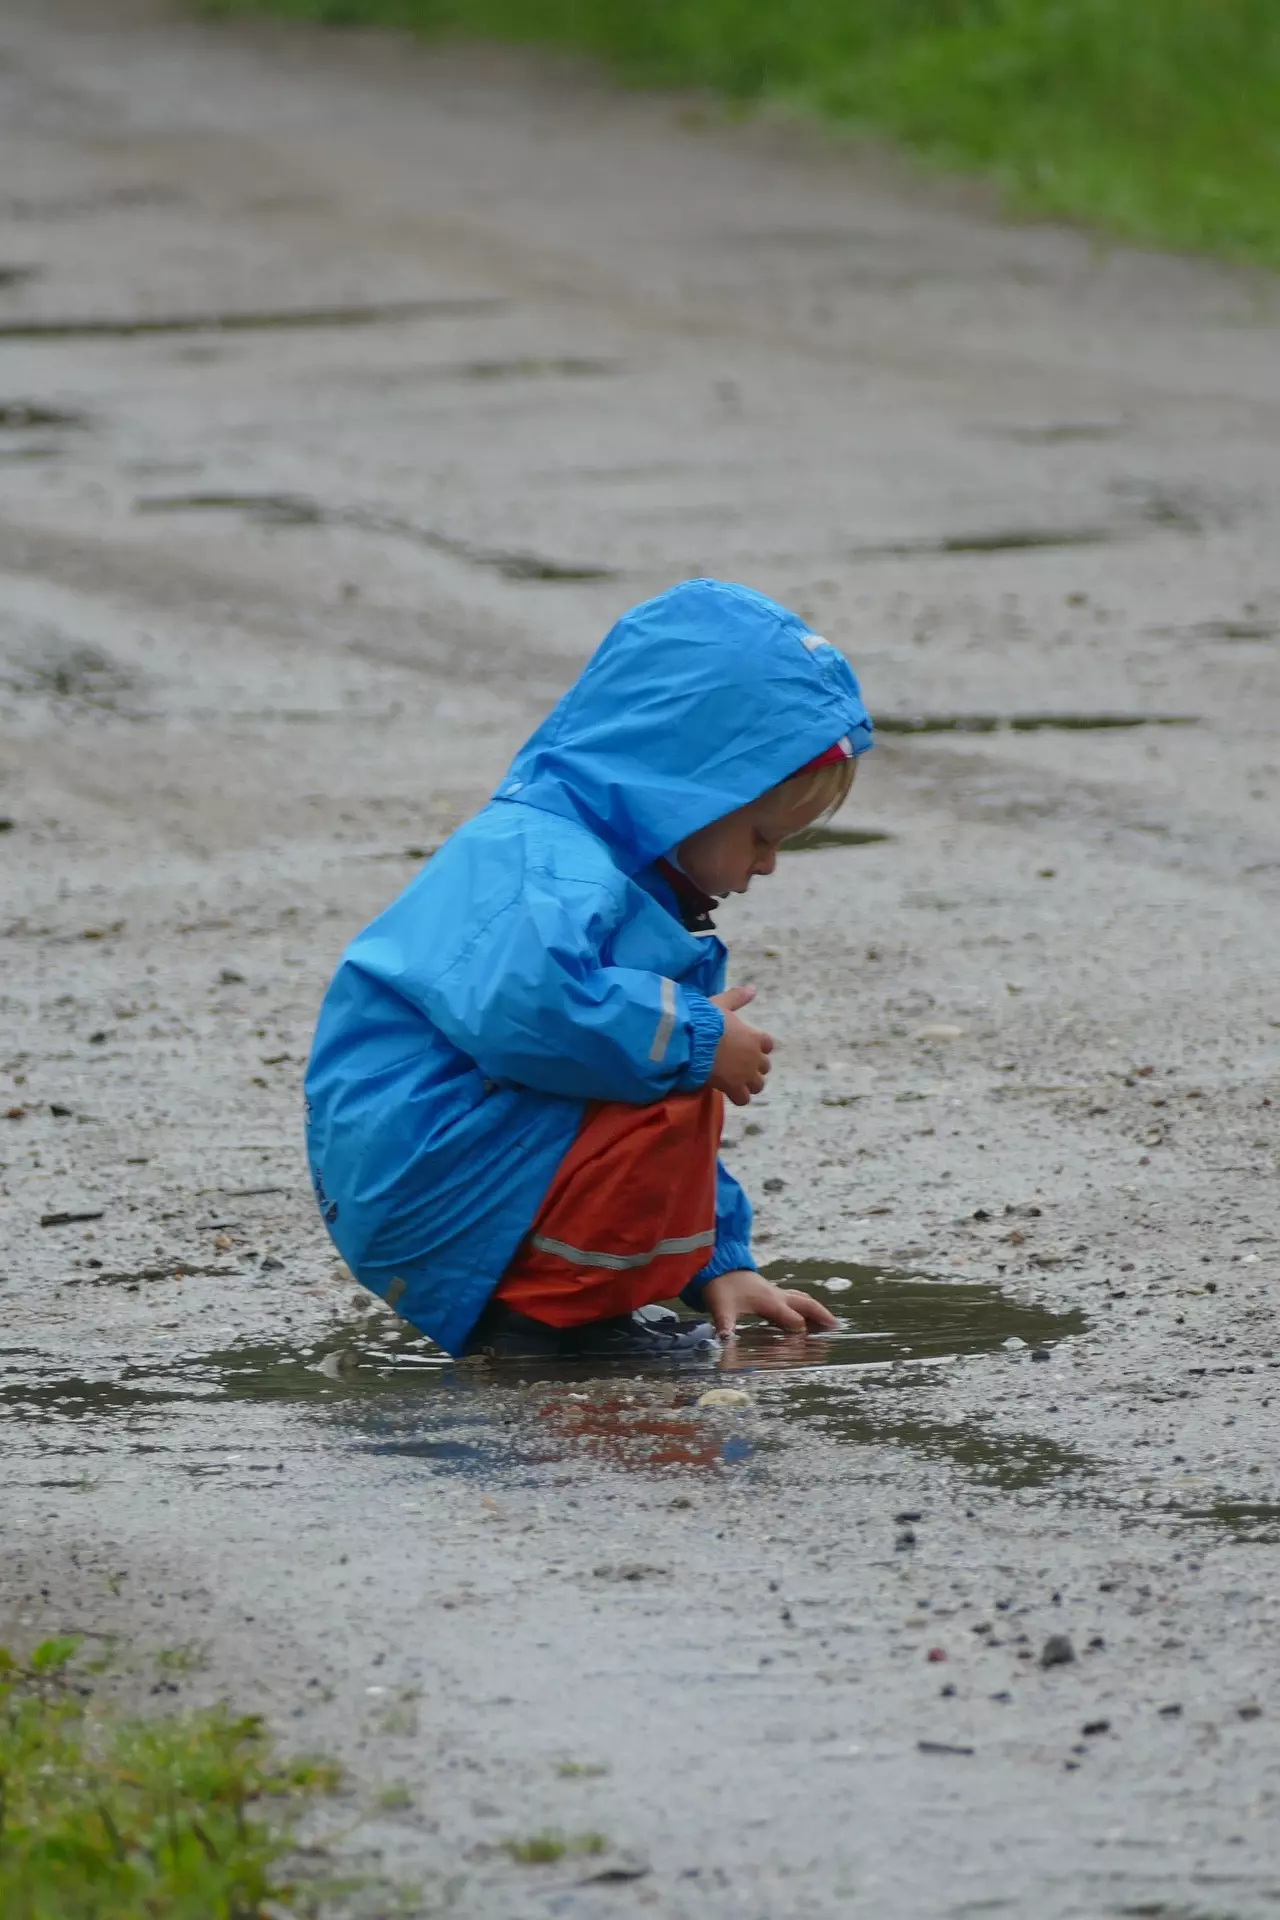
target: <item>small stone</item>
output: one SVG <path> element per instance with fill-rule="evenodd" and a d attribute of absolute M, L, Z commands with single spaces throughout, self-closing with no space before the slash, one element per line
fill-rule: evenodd
<path fill-rule="evenodd" d="M 1046 1669 L 1075 1662 L 1076 1656 L 1073 1644 L 1069 1636 L 1062 1634 L 1053 1634 L 1047 1638 L 1041 1652 L 1039 1664 Z"/>
<path fill-rule="evenodd" d="M 766 1179 L 762 1184 L 764 1192 L 775 1193 L 783 1191 L 786 1185 L 786 1181 L 777 1175 Z"/>
<path fill-rule="evenodd" d="M 226 1252 L 232 1250 L 233 1242 L 230 1236 L 224 1233 L 220 1233 L 215 1236 L 213 1243 L 214 1249 L 219 1252 Z"/>
<path fill-rule="evenodd" d="M 1051 1354 L 1050 1350 L 1041 1348 L 1042 1349 L 1033 1349 L 1031 1353 L 1031 1359 L 1035 1362 L 1048 1362 L 1051 1358 Z"/>
<path fill-rule="evenodd" d="M 263 1271 L 283 1270 L 284 1262 L 276 1256 L 269 1254 L 263 1257 L 260 1264 Z"/>
<path fill-rule="evenodd" d="M 1019 1351 L 1025 1349 L 1027 1343 L 1019 1337 L 1010 1335 L 1002 1344 L 1004 1350 L 1010 1352 Z"/>
<path fill-rule="evenodd" d="M 219 974 L 219 984 L 226 985 L 244 984 L 245 975 L 231 967 L 223 967 Z"/>
<path fill-rule="evenodd" d="M 833 1276 L 821 1283 L 825 1291 L 833 1293 L 843 1292 L 852 1288 L 853 1283 L 849 1278 L 838 1276 Z"/>
<path fill-rule="evenodd" d="M 1180 1717 L 1183 1711 L 1181 1703 L 1170 1703 L 1158 1709 L 1159 1716 L 1170 1718 Z"/>
<path fill-rule="evenodd" d="M 1255 1702 L 1247 1702 L 1240 1705 L 1237 1709 L 1238 1716 L 1241 1720 L 1250 1721 L 1260 1718 L 1263 1712 L 1261 1705 Z"/>
<path fill-rule="evenodd" d="M 915 1041 L 925 1043 L 948 1043 L 962 1038 L 967 1030 L 961 1026 L 945 1023 L 931 1023 L 917 1029 L 912 1037 Z"/>
<path fill-rule="evenodd" d="M 926 1661 L 931 1664 L 945 1663 L 948 1657 L 946 1651 L 941 1648 L 935 1647 L 928 1650 L 926 1657 Z"/>
<path fill-rule="evenodd" d="M 906 1528 L 897 1535 L 895 1542 L 895 1551 L 907 1551 L 914 1548 L 917 1543 L 917 1536 L 912 1528 Z"/>
<path fill-rule="evenodd" d="M 313 1370 L 329 1379 L 337 1380 L 357 1371 L 358 1363 L 350 1354 L 338 1351 L 333 1351 L 323 1357 Z"/>
<path fill-rule="evenodd" d="M 712 1388 L 701 1394 L 696 1403 L 697 1408 L 728 1409 L 738 1409 L 750 1407 L 753 1403 L 751 1395 L 741 1389 L 731 1388 Z"/>
<path fill-rule="evenodd" d="M 1082 1735 L 1086 1737 L 1093 1737 L 1107 1733 L 1110 1729 L 1110 1722 L 1106 1719 L 1096 1719 L 1083 1724 L 1081 1729 Z"/>

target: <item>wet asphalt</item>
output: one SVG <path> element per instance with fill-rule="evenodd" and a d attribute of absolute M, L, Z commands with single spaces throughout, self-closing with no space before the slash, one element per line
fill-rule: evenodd
<path fill-rule="evenodd" d="M 354 1906 L 482 1916 L 670 1916 L 1252 1920 L 1280 1904 L 1280 1449 L 1276 1437 L 1280 1011 L 1280 325 L 1274 281 L 1002 221 L 979 196 L 780 124 L 725 129 L 698 104 L 614 95 L 579 69 L 377 39 L 196 23 L 150 5 L 0 4 L 0 1445 L 0 1638 L 74 1629 L 114 1643 L 122 1688 L 164 1706 L 223 1698 L 266 1714 L 286 1744 L 336 1754 L 349 1784 L 316 1831 L 365 1881 Z M 727 1153 L 758 1201 L 759 1257 L 840 1315 L 824 1341 L 748 1330 L 714 1372 L 642 1377 L 449 1365 L 344 1276 L 312 1211 L 300 1150 L 299 1082 L 316 1002 L 341 946 L 485 796 L 512 750 L 624 605 L 696 571 L 746 579 L 794 605 L 851 654 L 882 733 L 836 836 L 795 850 L 720 922 L 779 1047 L 768 1097 L 729 1120 Z M 540 1865 L 503 1848 L 551 1829 L 568 1844 Z"/>

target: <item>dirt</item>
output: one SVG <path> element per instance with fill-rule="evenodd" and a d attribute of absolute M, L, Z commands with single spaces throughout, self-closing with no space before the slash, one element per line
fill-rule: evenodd
<path fill-rule="evenodd" d="M 333 1844 L 354 1866 L 412 1886 L 424 1912 L 706 1917 L 1264 1916 L 1280 1901 L 1278 1142 L 1280 1102 L 1280 476 L 1275 283 L 999 219 L 968 189 L 919 186 L 884 161 L 780 124 L 722 128 L 689 102 L 613 95 L 578 68 L 374 38 L 193 22 L 144 1 L 5 0 L 0 18 L 0 568 L 0 1191 L 4 1327 L 1 1639 L 79 1629 L 142 1659 L 179 1647 L 163 1700 L 228 1698 L 348 1768 Z M 768 1097 L 729 1122 L 727 1155 L 758 1200 L 759 1257 L 829 1302 L 843 1324 L 826 1342 L 749 1331 L 711 1370 L 644 1377 L 449 1366 L 345 1277 L 313 1211 L 300 1150 L 299 1083 L 318 997 L 344 943 L 475 806 L 623 605 L 694 571 L 750 579 L 846 647 L 887 727 L 833 833 L 720 915 L 778 1047 Z"/>

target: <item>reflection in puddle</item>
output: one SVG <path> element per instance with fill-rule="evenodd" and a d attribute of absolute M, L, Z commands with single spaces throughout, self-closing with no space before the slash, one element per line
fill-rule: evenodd
<path fill-rule="evenodd" d="M 995 1351 L 1014 1338 L 1033 1350 L 1049 1348 L 1057 1339 L 1084 1331 L 1088 1323 L 1080 1311 L 1055 1313 L 1039 1305 L 1017 1302 L 989 1283 L 941 1279 L 853 1262 L 778 1261 L 762 1269 L 765 1277 L 784 1287 L 802 1289 L 828 1306 L 841 1322 L 833 1334 L 787 1336 L 767 1327 L 746 1328 L 725 1361 L 736 1370 L 744 1366 L 774 1368 L 886 1365 Z"/>
<path fill-rule="evenodd" d="M 1034 1485 L 1088 1468 L 1087 1459 L 1034 1437 L 1000 1436 L 971 1423 L 954 1427 L 925 1417 L 912 1403 L 928 1395 L 933 1371 L 949 1359 L 992 1352 L 1012 1339 L 1036 1350 L 1086 1327 L 1084 1316 L 1013 1301 L 987 1284 L 936 1279 L 853 1263 L 779 1262 L 766 1270 L 769 1278 L 809 1291 L 836 1311 L 840 1323 L 831 1334 L 787 1336 L 763 1324 L 746 1325 L 720 1357 L 719 1369 L 742 1380 L 759 1375 L 750 1406 L 725 1418 L 696 1405 L 709 1380 L 706 1366 L 640 1373 L 581 1362 L 573 1365 L 454 1363 L 406 1326 L 382 1320 L 339 1328 L 308 1347 L 248 1343 L 148 1364 L 126 1364 L 109 1378 L 53 1378 L 39 1357 L 10 1354 L 11 1376 L 0 1389 L 0 1414 L 38 1422 L 41 1454 L 99 1451 L 108 1442 L 97 1426 L 110 1420 L 138 1452 L 157 1443 L 197 1452 L 209 1443 L 200 1415 L 229 1400 L 304 1408 L 363 1451 L 427 1463 L 436 1471 L 508 1478 L 567 1462 L 596 1461 L 639 1471 L 717 1471 L 768 1450 L 796 1420 L 851 1444 L 895 1445 L 952 1461 L 981 1479 L 1006 1487 Z M 184 1401 L 197 1424 L 177 1431 L 174 1414 Z"/>

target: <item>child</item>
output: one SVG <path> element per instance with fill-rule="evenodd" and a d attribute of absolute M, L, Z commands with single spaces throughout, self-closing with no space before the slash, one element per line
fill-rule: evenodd
<path fill-rule="evenodd" d="M 317 1196 L 336 1245 L 357 1278 L 448 1351 L 540 1356 L 677 1357 L 714 1351 L 713 1333 L 655 1305 L 680 1295 L 728 1337 L 744 1312 L 793 1330 L 835 1324 L 818 1302 L 763 1281 L 750 1259 L 750 1203 L 717 1158 L 725 1098 L 742 1107 L 763 1090 L 773 1041 L 741 1017 L 755 989 L 724 987 L 726 951 L 711 927 L 713 899 L 774 871 L 779 842 L 841 804 L 873 730 L 844 657 L 781 607 L 743 586 L 696 579 L 628 612 L 518 755 L 491 802 L 453 835 L 400 897 L 346 951 L 321 1010 L 306 1082 L 308 1150 Z"/>

